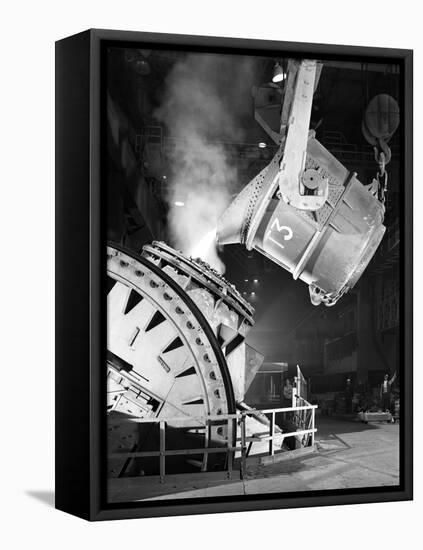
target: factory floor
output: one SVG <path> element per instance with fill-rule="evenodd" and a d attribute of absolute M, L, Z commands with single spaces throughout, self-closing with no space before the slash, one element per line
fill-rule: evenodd
<path fill-rule="evenodd" d="M 316 420 L 316 452 L 290 460 L 286 460 L 269 466 L 253 465 L 247 466 L 247 474 L 243 480 L 235 480 L 223 483 L 217 480 L 212 481 L 206 479 L 174 484 L 163 493 L 163 487 L 157 486 L 142 490 L 143 500 L 171 499 L 184 498 L 259 494 L 276 492 L 280 493 L 297 491 L 328 490 L 351 488 L 399 485 L 399 424 L 373 423 L 366 424 L 343 418 L 319 416 Z M 130 487 L 126 486 L 124 493 L 114 492 L 118 500 L 139 500 L 141 487 L 137 487 L 136 479 L 132 477 Z"/>

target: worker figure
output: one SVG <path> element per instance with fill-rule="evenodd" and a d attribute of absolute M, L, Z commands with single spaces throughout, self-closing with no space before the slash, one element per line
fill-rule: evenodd
<path fill-rule="evenodd" d="M 380 392 L 381 394 L 381 406 L 382 410 L 390 412 L 391 404 L 391 386 L 396 378 L 396 371 L 392 377 L 389 381 L 389 375 L 385 374 L 383 383 L 382 381 Z"/>
<path fill-rule="evenodd" d="M 352 410 L 353 390 L 353 386 L 350 378 L 348 378 L 346 382 L 345 394 L 346 406 L 346 414 L 352 414 Z"/>
<path fill-rule="evenodd" d="M 293 385 L 290 379 L 286 377 L 285 383 L 283 389 L 283 406 L 286 407 L 291 407 L 292 405 Z"/>

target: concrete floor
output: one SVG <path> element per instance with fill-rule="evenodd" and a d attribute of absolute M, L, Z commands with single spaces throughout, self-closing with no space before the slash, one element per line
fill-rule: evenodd
<path fill-rule="evenodd" d="M 249 475 L 256 473 L 256 479 L 248 479 L 245 483 L 245 494 L 264 492 L 278 492 L 351 488 L 395 485 L 399 485 L 399 425 L 382 423 L 364 424 L 341 419 L 322 417 L 317 422 L 318 432 L 316 436 L 317 452 L 294 462 L 275 464 L 267 473 L 258 469 Z M 262 472 L 266 477 L 260 477 Z"/>
<path fill-rule="evenodd" d="M 142 491 L 147 500 L 255 494 L 276 492 L 280 493 L 296 491 L 327 490 L 379 486 L 399 485 L 399 425 L 382 423 L 365 424 L 334 417 L 320 417 L 316 419 L 317 432 L 316 436 L 317 452 L 292 460 L 288 460 L 269 466 L 249 466 L 246 479 L 223 483 L 219 481 L 197 481 L 187 486 L 186 480 L 184 485 L 175 484 L 167 494 L 160 493 L 164 490 L 158 486 L 147 494 Z M 125 491 L 125 500 L 139 499 L 140 490 L 132 477 L 130 495 Z"/>

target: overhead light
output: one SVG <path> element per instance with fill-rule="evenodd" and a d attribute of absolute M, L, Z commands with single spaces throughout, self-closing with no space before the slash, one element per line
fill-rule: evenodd
<path fill-rule="evenodd" d="M 248 282 L 248 279 L 244 279 L 244 282 Z"/>
<path fill-rule="evenodd" d="M 178 207 L 182 207 L 186 204 L 182 201 L 176 201 L 175 200 L 174 205 Z"/>
<path fill-rule="evenodd" d="M 278 83 L 283 81 L 284 79 L 285 81 L 285 73 L 283 69 L 283 68 L 279 62 L 277 62 L 274 67 L 274 72 L 272 80 L 274 83 Z"/>
<path fill-rule="evenodd" d="M 149 63 L 144 59 L 140 59 L 136 62 L 135 67 L 135 69 L 138 74 L 142 76 L 146 76 L 150 74 L 151 71 Z"/>
<path fill-rule="evenodd" d="M 258 283 L 258 279 L 254 279 L 253 281 L 254 283 Z"/>
<path fill-rule="evenodd" d="M 162 177 L 163 180 L 166 180 L 167 178 L 166 174 L 165 176 L 164 174 Z"/>
<path fill-rule="evenodd" d="M 256 293 L 253 291 L 251 293 L 252 296 L 255 296 Z"/>
<path fill-rule="evenodd" d="M 263 149 L 267 147 L 267 144 L 264 142 L 259 142 L 258 145 L 258 147 Z"/>

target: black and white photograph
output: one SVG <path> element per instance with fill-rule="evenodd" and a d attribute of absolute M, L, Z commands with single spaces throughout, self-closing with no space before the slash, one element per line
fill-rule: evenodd
<path fill-rule="evenodd" d="M 401 64 L 386 59 L 304 56 L 294 51 L 232 53 L 115 42 L 103 49 L 103 132 L 102 161 L 105 192 L 107 247 L 107 442 L 106 491 L 108 504 L 187 499 L 242 498 L 254 495 L 331 494 L 351 490 L 399 489 L 401 485 L 401 450 L 403 383 L 407 367 L 402 358 L 402 263 L 404 168 L 403 77 Z"/>
<path fill-rule="evenodd" d="M 423 35 L 416 1 L 335 3 L 328 0 L 295 2 L 239 0 L 194 1 L 22 0 L 3 6 L 1 42 L 2 260 L 1 328 L 3 365 L 0 546 L 12 550 L 115 550 L 122 547 L 161 550 L 268 550 L 308 548 L 315 550 L 399 549 L 418 546 L 423 505 L 422 440 L 420 433 L 420 388 L 423 383 L 421 335 L 423 296 L 418 289 L 423 257 L 422 186 L 419 181 L 423 85 Z"/>

